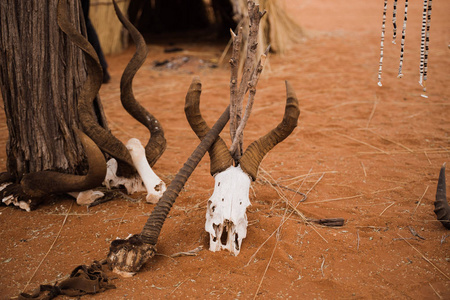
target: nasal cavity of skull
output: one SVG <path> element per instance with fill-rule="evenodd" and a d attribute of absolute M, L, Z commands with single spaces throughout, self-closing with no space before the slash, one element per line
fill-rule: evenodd
<path fill-rule="evenodd" d="M 234 241 L 236 250 L 240 251 L 238 250 L 240 250 L 239 247 L 238 237 L 238 233 L 236 231 L 235 235 L 235 239 Z"/>
<path fill-rule="evenodd" d="M 222 245 L 226 245 L 227 244 L 228 234 L 228 222 L 230 221 L 226 220 L 224 221 L 224 225 L 222 233 L 220 238 L 221 242 Z"/>

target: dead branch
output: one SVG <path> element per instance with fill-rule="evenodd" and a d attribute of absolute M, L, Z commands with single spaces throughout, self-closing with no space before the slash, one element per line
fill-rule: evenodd
<path fill-rule="evenodd" d="M 252 75 L 252 77 L 248 85 L 248 88 L 250 91 L 245 111 L 244 116 L 240 122 L 233 139 L 232 144 L 230 148 L 230 152 L 232 153 L 233 158 L 237 159 L 236 158 L 238 147 L 243 148 L 241 147 L 242 141 L 242 134 L 250 115 L 254 101 L 254 97 L 256 93 L 256 86 L 258 82 L 260 75 L 262 72 L 268 53 L 270 49 L 270 45 L 269 45 L 263 55 L 261 55 L 259 62 Z M 234 156 L 233 154 L 233 153 L 237 152 Z"/>
<path fill-rule="evenodd" d="M 235 106 L 232 111 L 236 114 L 231 116 L 232 120 L 234 117 L 236 124 L 241 123 L 243 104 L 243 99 L 249 88 L 249 82 L 254 71 L 256 55 L 259 26 L 261 18 L 265 15 L 266 11 L 260 12 L 259 9 L 259 5 L 257 5 L 252 1 L 248 1 L 249 27 L 249 31 L 247 49 L 247 53 L 244 65 L 243 72 L 237 95 L 235 99 L 230 99 L 230 106 Z M 239 138 L 238 145 L 233 153 L 231 153 L 235 161 L 239 161 L 239 159 L 242 154 L 243 135 L 237 137 Z M 232 140 L 233 142 L 237 136 L 232 134 Z M 234 45 L 233 50 L 234 52 Z"/>

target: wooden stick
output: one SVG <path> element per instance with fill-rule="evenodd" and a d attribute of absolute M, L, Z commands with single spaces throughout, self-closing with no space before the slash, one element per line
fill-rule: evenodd
<path fill-rule="evenodd" d="M 232 37 L 233 48 L 232 51 L 232 55 L 229 62 L 231 66 L 230 87 L 230 130 L 231 140 L 234 140 L 235 134 L 238 124 L 236 117 L 237 106 L 238 102 L 237 97 L 238 99 L 238 85 L 237 83 L 238 79 L 238 75 L 240 56 L 240 51 L 242 39 L 242 27 L 239 27 L 237 36 L 232 30 L 230 30 Z"/>
<path fill-rule="evenodd" d="M 307 195 L 311 192 L 316 185 L 321 181 L 325 174 L 324 172 L 321 176 L 308 191 L 306 194 Z"/>
<path fill-rule="evenodd" d="M 370 147 L 377 150 L 381 152 L 381 153 L 388 154 L 387 152 L 381 149 L 367 143 L 356 139 L 351 137 L 344 134 L 338 134 L 340 135 L 354 141 Z"/>
<path fill-rule="evenodd" d="M 248 89 L 249 82 L 254 71 L 256 55 L 259 26 L 261 18 L 265 15 L 266 11 L 260 12 L 259 9 L 259 5 L 257 5 L 252 1 L 248 1 L 249 30 L 246 59 L 244 63 L 243 72 L 237 95 L 233 101 L 236 101 L 235 105 L 236 109 L 234 112 L 236 117 L 236 125 L 241 122 L 243 106 L 243 99 Z M 231 154 L 235 161 L 239 161 L 242 154 L 243 134 L 239 136 L 235 135 L 232 139 L 233 143 L 235 138 L 239 139 L 238 145 L 235 150 Z M 234 116 L 230 117 L 234 119 Z"/>
<path fill-rule="evenodd" d="M 432 289 L 439 298 L 439 299 L 443 299 L 443 298 L 434 288 L 429 281 L 429 284 Z"/>
<path fill-rule="evenodd" d="M 306 202 L 303 204 L 314 204 L 328 202 L 344 200 L 346 200 L 360 197 L 364 196 L 362 194 L 361 195 L 357 195 L 346 197 L 337 198 L 324 200 L 311 202 Z"/>
<path fill-rule="evenodd" d="M 412 214 L 413 215 L 414 215 L 423 198 L 428 190 L 429 186 L 427 186 L 423 194 L 419 200 Z"/>
<path fill-rule="evenodd" d="M 393 202 L 383 210 L 379 215 L 380 216 L 388 209 L 396 203 L 394 202 Z"/>
<path fill-rule="evenodd" d="M 276 243 L 273 250 L 270 258 L 267 264 L 264 272 L 260 282 L 258 286 L 257 291 L 256 291 L 253 299 L 256 299 L 257 296 L 263 281 L 266 273 L 267 273 L 268 268 L 273 258 L 275 251 L 277 247 L 278 241 L 278 239 L 276 239 Z"/>
<path fill-rule="evenodd" d="M 367 177 L 367 175 L 365 167 L 363 163 L 361 162 L 360 161 L 365 177 Z"/>
<path fill-rule="evenodd" d="M 379 134 L 370 129 L 367 130 L 370 131 L 370 132 L 387 141 L 397 145 L 409 151 L 409 152 L 413 152 L 414 151 L 409 148 L 403 145 L 402 144 L 395 141 L 389 139 L 383 136 L 382 136 Z"/>
<path fill-rule="evenodd" d="M 265 64 L 266 58 L 270 48 L 270 44 L 264 53 L 261 57 L 249 83 L 248 87 L 250 92 L 245 111 L 244 116 L 240 122 L 238 127 L 235 133 L 234 139 L 232 140 L 232 144 L 229 150 L 231 153 L 235 153 L 240 142 L 242 142 L 241 138 L 242 134 L 250 115 L 254 101 L 254 97 L 256 93 L 256 86 Z"/>
<path fill-rule="evenodd" d="M 74 201 L 72 201 L 70 206 L 68 210 L 57 234 L 54 240 L 49 249 L 46 253 L 37 267 L 31 277 L 26 284 L 23 290 L 24 293 L 26 289 L 27 288 L 31 281 L 34 277 L 42 264 L 52 249 L 59 237 L 63 227 L 64 227 L 65 224 L 73 205 Z"/>
<path fill-rule="evenodd" d="M 422 258 L 430 264 L 445 277 L 449 280 L 450 280 L 450 276 L 446 274 L 442 271 L 435 265 L 426 257 L 418 250 L 404 238 L 398 232 L 397 235 L 398 235 L 419 254 L 423 257 Z"/>
<path fill-rule="evenodd" d="M 370 115 L 368 121 L 366 125 L 366 128 L 369 128 L 369 125 L 374 115 L 378 102 L 377 98 L 374 102 L 374 104 Z"/>

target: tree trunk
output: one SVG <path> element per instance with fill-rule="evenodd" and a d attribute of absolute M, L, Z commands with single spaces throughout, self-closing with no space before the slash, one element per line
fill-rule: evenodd
<path fill-rule="evenodd" d="M 73 173 L 83 172 L 83 148 L 75 137 L 73 127 L 78 127 L 77 100 L 81 85 L 86 79 L 85 63 L 82 51 L 70 41 L 57 25 L 57 0 L 0 0 L 0 83 L 9 134 L 7 146 L 7 170 L 19 180 L 23 174 L 49 169 Z M 84 21 L 79 1 L 68 1 L 69 17 L 78 30 L 84 29 Z M 96 112 L 103 116 L 101 105 Z"/>

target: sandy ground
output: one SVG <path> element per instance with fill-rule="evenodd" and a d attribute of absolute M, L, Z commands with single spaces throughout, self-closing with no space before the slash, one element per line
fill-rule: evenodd
<path fill-rule="evenodd" d="M 213 179 L 209 174 L 209 157 L 204 158 L 180 194 L 162 230 L 157 246 L 158 254 L 133 278 L 118 278 L 113 281 L 117 288 L 92 297 L 99 299 L 197 298 L 220 299 L 337 299 L 450 299 L 450 232 L 434 219 L 433 206 L 439 169 L 449 159 L 450 33 L 450 1 L 434 1 L 428 72 L 428 99 L 422 98 L 419 83 L 421 1 L 410 1 L 402 80 L 397 78 L 401 42 L 391 45 L 391 0 L 389 6 L 382 88 L 377 86 L 377 80 L 383 1 L 303 0 L 287 0 L 286 8 L 307 33 L 306 38 L 283 56 L 272 55 L 259 83 L 253 112 L 245 132 L 245 146 L 270 130 L 281 120 L 285 101 L 284 80 L 289 80 L 297 92 L 301 110 L 299 125 L 288 139 L 273 149 L 264 160 L 250 194 L 251 205 L 247 212 L 250 225 L 240 253 L 236 258 L 227 252 L 210 252 L 204 227 L 206 203 L 213 190 Z M 143 202 L 144 194 L 132 195 L 138 202 L 117 199 L 90 209 L 78 206 L 69 198 L 52 198 L 30 214 L 11 207 L 0 207 L 0 269 L 0 299 L 10 299 L 41 284 L 63 279 L 76 266 L 105 258 L 112 239 L 140 232 L 153 206 Z M 208 43 L 185 43 L 175 45 L 185 49 L 182 53 L 164 54 L 163 49 L 169 45 L 153 43 L 146 63 L 137 75 L 134 85 L 136 98 L 162 122 L 168 142 L 167 150 L 153 168 L 168 184 L 199 142 L 185 120 L 183 108 L 185 94 L 193 75 L 200 76 L 203 84 L 202 109 L 205 119 L 212 125 L 229 102 L 229 70 L 226 63 L 218 68 L 208 68 L 210 62 L 217 62 L 225 45 Z M 103 86 L 100 93 L 112 132 L 123 141 L 135 136 L 144 141 L 149 137 L 143 127 L 126 114 L 119 102 L 119 82 L 121 73 L 133 53 L 131 49 L 120 55 L 107 57 L 112 75 L 112 82 Z M 287 190 L 275 190 L 267 181 L 307 193 L 309 198 L 296 209 L 308 218 L 345 218 L 345 225 L 337 229 L 307 224 L 288 205 L 296 206 L 302 197 Z M 180 58 L 189 55 L 190 61 L 175 70 L 152 67 L 155 60 Z M 6 122 L 3 112 L 0 117 L 0 171 L 5 171 Z M 170 258 L 173 253 L 195 249 L 200 246 L 205 248 L 197 256 Z M 229 134 L 227 130 L 221 136 L 229 143 Z M 421 238 L 412 235 L 412 228 Z"/>

